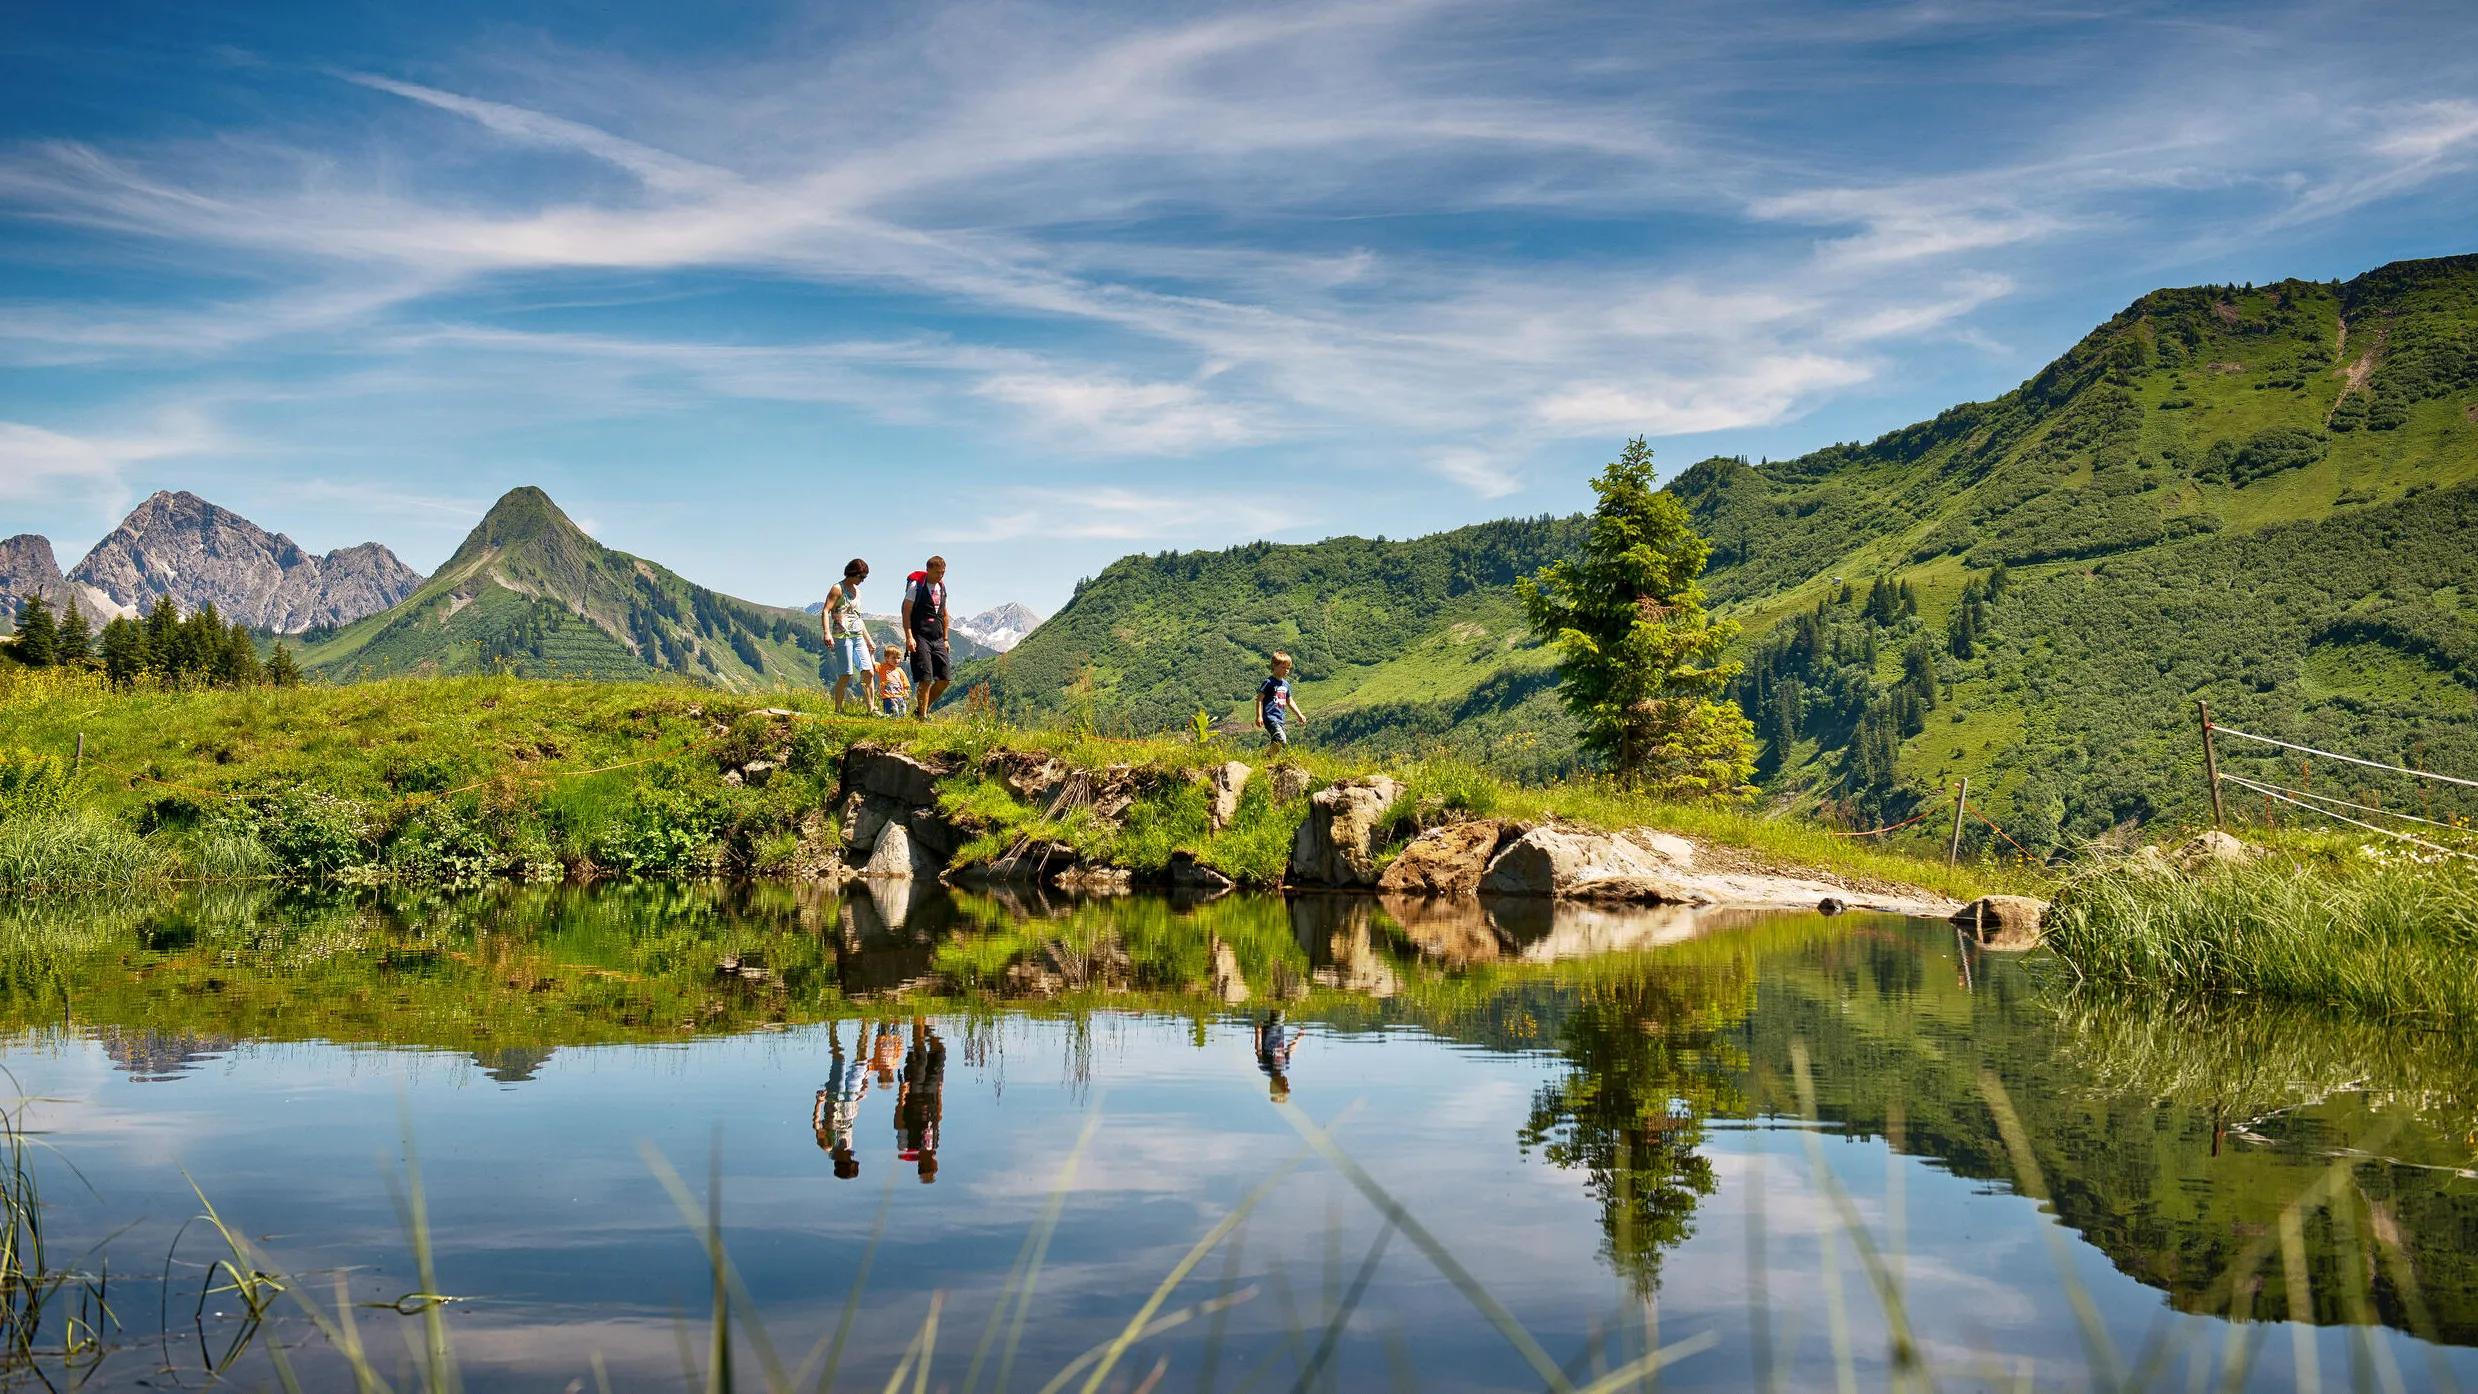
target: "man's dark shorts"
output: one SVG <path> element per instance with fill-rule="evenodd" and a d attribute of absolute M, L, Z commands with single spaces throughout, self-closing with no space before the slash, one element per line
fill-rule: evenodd
<path fill-rule="evenodd" d="M 950 680 L 949 644 L 943 639 L 934 640 L 916 636 L 910 659 L 910 671 L 916 687 L 924 687 L 932 682 L 945 682 Z"/>

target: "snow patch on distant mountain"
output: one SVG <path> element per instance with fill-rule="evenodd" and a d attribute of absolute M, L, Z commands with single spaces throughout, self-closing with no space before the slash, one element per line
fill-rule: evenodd
<path fill-rule="evenodd" d="M 1002 653 L 1008 651 L 1034 630 L 1044 618 L 1022 604 L 1010 602 L 965 619 L 953 620 L 953 629 L 985 646 Z"/>
<path fill-rule="evenodd" d="M 1043 617 L 1020 603 L 1009 602 L 967 618 L 951 619 L 951 637 L 964 639 L 993 652 L 1004 652 L 1016 645 L 1042 622 Z M 862 616 L 873 625 L 899 631 L 899 616 L 874 614 L 864 611 Z M 822 614 L 823 601 L 811 603 L 804 608 L 812 615 Z"/>

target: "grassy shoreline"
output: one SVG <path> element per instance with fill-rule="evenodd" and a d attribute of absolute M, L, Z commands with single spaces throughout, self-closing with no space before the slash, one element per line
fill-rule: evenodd
<path fill-rule="evenodd" d="M 1002 830 L 1022 830 L 1028 810 L 997 805 L 977 763 L 996 749 L 1040 752 L 1087 771 L 1127 766 L 1146 790 L 1119 828 L 1038 828 L 1079 844 L 1089 859 L 1151 871 L 1182 849 L 1252 887 L 1274 885 L 1305 801 L 1272 799 L 1260 750 L 1223 740 L 1126 740 L 953 716 L 924 726 L 836 715 L 822 694 L 733 695 L 658 683 L 559 682 L 507 677 L 414 678 L 289 689 L 113 691 L 85 674 L 13 673 L 0 688 L 0 760 L 40 785 L 46 761 L 70 763 L 83 735 L 85 768 L 45 798 L 0 794 L 0 890 L 72 889 L 264 878 L 466 884 L 484 881 L 704 876 L 807 877 L 836 851 L 834 809 L 843 751 L 861 739 L 968 759 L 941 787 L 942 800 Z M 1663 804 L 1586 782 L 1515 786 L 1449 757 L 1358 760 L 1305 749 L 1285 757 L 1316 785 L 1381 771 L 1403 780 L 1405 818 L 1498 817 L 1605 828 L 1656 826 L 1740 851 L 1755 861 L 1966 897 L 2037 887 L 2038 873 L 1986 864 L 1953 867 L 1840 838 L 1812 824 L 1719 805 Z M 1237 825 L 1208 837 L 1193 772 L 1235 758 L 1259 767 Z M 763 779 L 730 777 L 755 762 L 766 767 Z"/>
<path fill-rule="evenodd" d="M 2094 866 L 2064 882 L 2044 927 L 2046 943 L 2081 981 L 2107 988 L 2206 1001 L 2244 998 L 2305 1007 L 2339 1017 L 2435 1027 L 2478 1017 L 2478 865 L 2441 854 L 2420 859 L 2344 836 L 2290 833 L 2261 835 L 2258 861 L 2185 875 L 2130 860 Z"/>

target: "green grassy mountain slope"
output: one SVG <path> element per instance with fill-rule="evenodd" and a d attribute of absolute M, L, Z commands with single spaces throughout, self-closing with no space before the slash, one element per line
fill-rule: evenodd
<path fill-rule="evenodd" d="M 1573 550 L 1582 535 L 1577 519 L 1502 520 L 1408 541 L 1343 537 L 1303 546 L 1256 543 L 1223 551 L 1130 556 L 1080 585 L 1069 604 L 1004 656 L 966 665 L 958 686 L 987 681 L 1003 709 L 1023 716 L 1079 716 L 1104 729 L 1149 732 L 1184 726 L 1201 709 L 1225 727 L 1245 728 L 1271 651 L 1288 651 L 1299 666 L 1298 697 L 1319 740 L 1381 751 L 1424 743 L 1454 743 L 1517 770 L 1551 771 L 1573 765 L 1572 729 L 1553 699 L 1550 662 L 1522 624 L 1513 600 L 1513 579 Z"/>
<path fill-rule="evenodd" d="M 2017 837 L 2038 846 L 2098 835 L 2117 823 L 2204 814 L 2194 700 L 2238 727 L 2356 754 L 2478 774 L 2478 635 L 2463 604 L 2478 570 L 2478 256 L 2390 265 L 2346 283 L 2170 289 L 2137 300 L 2016 391 L 1860 445 L 1834 446 L 1788 462 L 1702 461 L 1671 481 L 1717 548 L 1708 587 L 1750 630 L 1739 697 L 1765 737 L 1772 787 L 1846 803 L 1855 816 L 1891 819 L 1964 774 Z M 2296 783 L 2299 771 L 2234 747 L 2238 766 Z M 1870 607 L 1879 577 L 1898 597 Z M 2361 793 L 2409 792 L 2354 780 Z"/>
<path fill-rule="evenodd" d="M 734 690 L 817 686 L 823 643 L 815 618 L 794 610 L 745 602 L 695 585 L 657 564 L 602 546 L 576 527 L 540 488 L 522 487 L 503 496 L 439 571 L 400 604 L 339 629 L 311 632 L 301 660 L 311 672 L 334 679 L 422 672 L 448 674 L 504 670 L 526 675 L 638 680 L 663 674 Z"/>
<path fill-rule="evenodd" d="M 2135 820 L 2198 816 L 2204 806 L 2192 702 L 2205 698 L 2226 723 L 2319 746 L 2478 774 L 2478 256 L 2392 264 L 2347 282 L 2159 290 L 2114 316 L 2014 391 L 1888 434 L 1783 461 L 1703 460 L 1670 481 L 1715 546 L 1705 584 L 1717 607 L 1745 624 L 1738 696 L 1767 742 L 1762 776 L 1773 798 L 1891 822 L 1961 775 L 2014 836 L 2043 849 Z M 1314 738 L 1379 749 L 1444 743 L 1530 773 L 1572 764 L 1571 729 L 1553 703 L 1550 667 L 1514 614 L 1510 582 L 1574 545 L 1575 519 L 1495 523 L 1401 543 L 1359 539 L 1122 559 L 1001 663 L 975 667 L 1017 709 L 1089 709 L 1099 722 L 1161 730 L 1200 708 L 1243 721 L 1264 654 L 1279 646 L 1299 657 Z M 2238 748 L 2230 763 L 2265 774 L 2277 767 Z M 2359 780 L 2361 794 L 2408 797 Z"/>

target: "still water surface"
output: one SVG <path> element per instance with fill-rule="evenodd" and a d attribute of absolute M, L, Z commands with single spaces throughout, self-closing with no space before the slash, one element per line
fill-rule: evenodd
<path fill-rule="evenodd" d="M 926 891 L 903 901 L 716 886 L 314 898 L 212 893 L 162 902 L 0 906 L 8 1066 L 27 1097 L 55 1262 L 108 1263 L 121 1336 L 88 1387 L 192 1385 L 242 1330 L 229 1293 L 198 1297 L 219 1250 L 185 1178 L 315 1294 L 380 1304 L 421 1290 L 395 1200 L 408 1133 L 419 1158 L 454 1354 L 471 1389 L 593 1388 L 597 1356 L 615 1388 L 681 1389 L 706 1350 L 712 1283 L 701 1241 L 656 1174 L 657 1156 L 702 1197 L 719 1157 L 721 1233 L 765 1332 L 791 1365 L 836 1332 L 875 1234 L 838 1383 L 879 1389 L 939 1302 L 930 1388 L 999 1387 L 1032 1392 L 1123 1325 L 1194 1244 L 1256 1190 L 1265 1196 L 1158 1310 L 1237 1299 L 1134 1345 L 1101 1387 L 1180 1389 L 1542 1389 L 1542 1360 L 1579 1387 L 1657 1344 L 1710 1340 L 1660 1373 L 1665 1389 L 1884 1387 L 1895 1343 L 1876 1278 L 1893 1283 L 1939 1386 L 2091 1388 L 2139 1367 L 2155 1388 L 2219 1388 L 2234 1350 L 2247 1388 L 2431 1388 L 2478 1378 L 2478 1212 L 2467 1043 L 2264 1016 L 2195 1017 L 2069 997 L 2043 963 L 1967 952 L 1947 926 L 1892 918 L 1485 915 L 1330 899 L 1042 903 Z M 989 1324 L 1046 1203 L 1064 1202 L 1016 1334 Z M 319 1387 L 346 1379 L 308 1322 L 289 1308 L 272 1330 Z M 368 1306 L 356 1314 L 391 1377 L 418 1321 Z M 2048 1203 L 2032 1199 L 1990 1099 L 2014 1109 Z M 1324 1124 L 1381 1195 L 1303 1147 L 1302 1129 Z M 233 1367 L 248 1387 L 272 1382 L 261 1331 Z M 747 1322 L 740 1325 L 742 1387 L 761 1387 Z M 2289 1249 L 2280 1217 L 2303 1194 Z"/>

